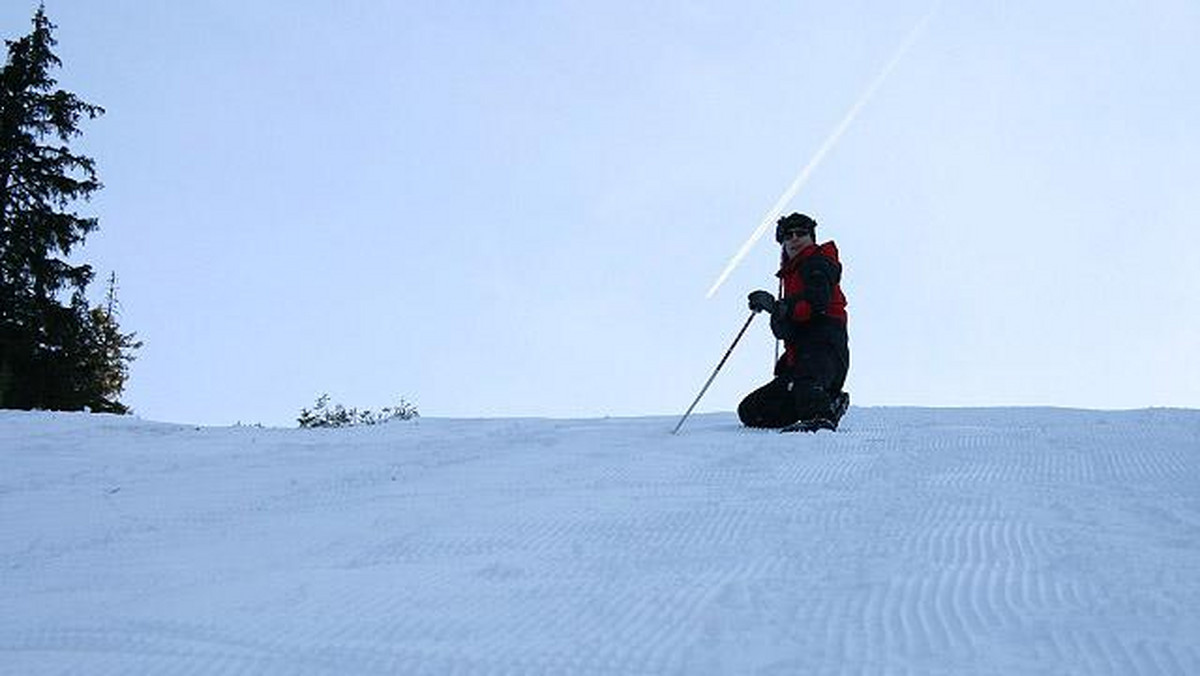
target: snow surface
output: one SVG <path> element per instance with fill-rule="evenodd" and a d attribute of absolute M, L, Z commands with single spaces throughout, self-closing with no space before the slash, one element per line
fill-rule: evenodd
<path fill-rule="evenodd" d="M 422 420 L 343 430 L 200 428 L 109 416 L 0 412 L 0 674 L 282 674 L 1200 674 L 1200 410 L 1108 412 L 1044 409 L 852 409 L 837 434 L 787 435 L 741 429 L 730 414 L 697 416 L 675 437 L 672 418 L 573 420 Z"/>

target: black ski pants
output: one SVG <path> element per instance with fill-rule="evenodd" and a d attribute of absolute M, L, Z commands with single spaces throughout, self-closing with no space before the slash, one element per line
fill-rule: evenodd
<path fill-rule="evenodd" d="M 833 400 L 842 390 L 848 370 L 849 352 L 847 344 L 841 340 L 829 341 L 823 340 L 798 347 L 795 364 L 789 367 L 783 363 L 787 356 L 777 366 L 775 379 L 746 396 L 738 407 L 738 415 L 743 424 L 750 427 L 769 428 L 781 428 L 802 420 L 808 420 L 825 414 L 830 411 Z"/>

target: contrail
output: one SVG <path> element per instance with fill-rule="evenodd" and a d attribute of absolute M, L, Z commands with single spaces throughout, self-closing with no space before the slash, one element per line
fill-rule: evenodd
<path fill-rule="evenodd" d="M 913 28 L 891 59 L 863 93 L 792 183 L 768 212 L 750 238 L 746 241 L 729 262 L 707 293 L 706 297 L 711 298 L 758 241 L 776 222 L 785 206 L 792 200 L 816 168 L 849 127 L 860 111 L 874 95 L 919 36 L 941 3 L 939 1 Z"/>

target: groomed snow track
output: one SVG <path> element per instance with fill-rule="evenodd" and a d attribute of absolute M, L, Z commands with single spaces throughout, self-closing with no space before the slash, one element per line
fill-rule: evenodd
<path fill-rule="evenodd" d="M 0 412 L 0 674 L 306 675 L 359 674 L 1005 674 L 1200 674 L 1200 412 L 1184 410 L 1108 412 L 1049 409 L 850 409 L 838 433 L 785 435 L 741 429 L 731 415 L 698 415 L 675 437 L 672 418 L 581 420 L 424 420 L 366 428 L 321 431 L 190 427 L 103 416 Z"/>

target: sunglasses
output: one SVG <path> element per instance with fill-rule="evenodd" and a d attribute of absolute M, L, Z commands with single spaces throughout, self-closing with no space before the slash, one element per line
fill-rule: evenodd
<path fill-rule="evenodd" d="M 794 237 L 803 237 L 808 236 L 812 233 L 806 229 L 790 229 L 782 232 L 780 242 L 786 241 Z"/>

